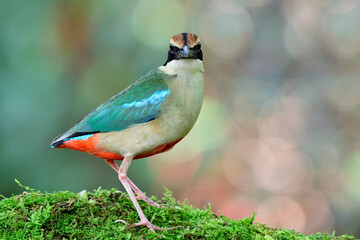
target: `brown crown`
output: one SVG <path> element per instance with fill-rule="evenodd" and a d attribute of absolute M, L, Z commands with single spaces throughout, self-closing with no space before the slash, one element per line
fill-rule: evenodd
<path fill-rule="evenodd" d="M 181 49 L 182 48 L 186 45 L 187 45 L 191 48 L 195 46 L 200 40 L 197 35 L 190 33 L 180 33 L 173 36 L 170 41 L 171 44 Z"/>

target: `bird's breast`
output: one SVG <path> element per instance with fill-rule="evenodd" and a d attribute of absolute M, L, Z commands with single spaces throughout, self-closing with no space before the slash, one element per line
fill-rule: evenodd
<path fill-rule="evenodd" d="M 190 131 L 197 119 L 203 102 L 204 94 L 204 82 L 202 72 L 191 74 L 179 74 L 173 79 L 169 80 L 170 95 L 160 112 L 159 116 L 161 127 L 172 136 L 183 137 Z"/>
<path fill-rule="evenodd" d="M 175 72 L 168 69 L 160 69 L 170 76 L 165 81 L 170 91 L 170 95 L 161 106 L 159 115 L 152 121 L 140 124 L 136 124 L 124 130 L 117 132 L 110 132 L 98 134 L 99 139 L 98 146 L 102 149 L 124 156 L 126 155 L 139 156 L 149 156 L 169 149 L 187 135 L 195 123 L 201 108 L 204 96 L 204 83 L 202 64 L 201 62 L 201 67 L 188 71 L 185 69 Z"/>

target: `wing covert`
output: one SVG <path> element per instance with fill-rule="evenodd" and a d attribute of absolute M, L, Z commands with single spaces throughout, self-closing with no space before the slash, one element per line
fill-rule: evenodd
<path fill-rule="evenodd" d="M 54 140 L 53 142 L 62 141 L 70 138 L 97 132 L 121 131 L 132 125 L 148 122 L 154 120 L 159 114 L 161 106 L 168 97 L 170 93 L 170 89 L 166 86 L 165 79 L 168 76 L 158 70 L 150 72 L 138 80 L 133 84 L 98 107 L 80 121 L 73 127 L 64 134 Z"/>

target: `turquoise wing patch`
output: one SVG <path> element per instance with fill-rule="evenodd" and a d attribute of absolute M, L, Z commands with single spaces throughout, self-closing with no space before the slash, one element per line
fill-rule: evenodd
<path fill-rule="evenodd" d="M 148 122 L 154 120 L 159 114 L 162 105 L 170 95 L 170 91 L 165 82 L 165 78 L 169 77 L 158 70 L 155 70 L 150 72 L 123 91 L 109 99 L 108 101 L 101 105 L 80 121 L 76 125 L 63 135 L 67 138 L 76 137 L 83 134 L 89 134 L 95 132 L 99 132 L 120 131 L 125 129 L 132 125 Z"/>

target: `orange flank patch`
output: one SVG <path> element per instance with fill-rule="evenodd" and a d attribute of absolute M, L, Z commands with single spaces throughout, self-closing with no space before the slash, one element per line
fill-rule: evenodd
<path fill-rule="evenodd" d="M 94 135 L 86 139 L 73 139 L 65 141 L 64 143 L 56 147 L 57 148 L 65 148 L 79 151 L 86 152 L 103 159 L 116 160 L 122 160 L 124 157 L 120 155 L 102 150 L 97 147 L 98 139 L 98 138 L 97 134 L 94 134 Z"/>
<path fill-rule="evenodd" d="M 181 137 L 180 139 L 170 143 L 164 144 L 163 144 L 159 146 L 154 149 L 142 154 L 135 156 L 134 159 L 138 159 L 147 157 L 160 153 L 165 152 L 169 150 L 175 145 L 183 139 Z"/>
<path fill-rule="evenodd" d="M 94 135 L 86 139 L 73 139 L 65 141 L 64 143 L 56 147 L 57 148 L 65 148 L 80 151 L 89 153 L 95 156 L 103 159 L 114 160 L 123 160 L 124 156 L 110 152 L 108 152 L 97 147 L 98 139 L 98 138 L 97 134 L 94 134 Z M 160 145 L 154 149 L 139 155 L 135 156 L 134 159 L 138 159 L 147 157 L 160 153 L 170 150 L 173 146 L 179 142 L 182 138 L 178 140 L 170 143 Z"/>

